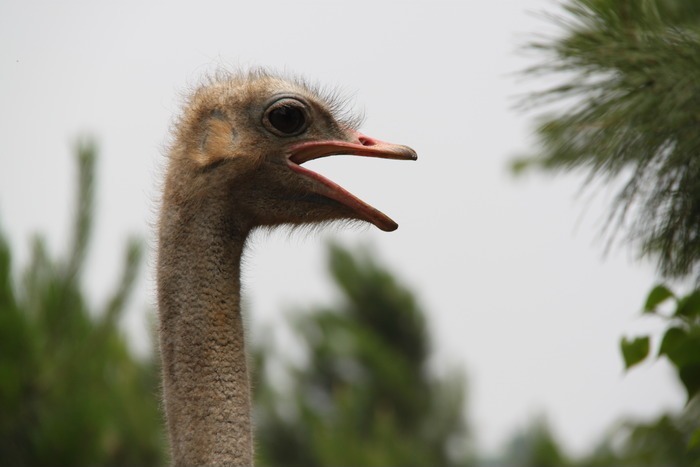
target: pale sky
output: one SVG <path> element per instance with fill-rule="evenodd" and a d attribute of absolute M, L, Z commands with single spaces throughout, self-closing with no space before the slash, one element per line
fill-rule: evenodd
<path fill-rule="evenodd" d="M 659 323 L 638 318 L 645 295 L 656 282 L 652 267 L 637 262 L 628 250 L 617 250 L 605 258 L 597 234 L 606 209 L 605 197 L 579 196 L 579 177 L 531 175 L 515 180 L 506 169 L 510 158 L 533 150 L 532 119 L 513 110 L 516 95 L 543 83 L 523 82 L 512 74 L 534 61 L 518 50 L 531 34 L 551 28 L 532 12 L 554 8 L 547 0 L 496 0 L 489 2 L 401 1 L 134 2 L 46 1 L 0 2 L 0 225 L 9 235 L 20 268 L 28 258 L 29 234 L 46 233 L 52 251 L 62 251 L 66 245 L 75 177 L 73 142 L 82 135 L 93 135 L 100 145 L 96 229 L 85 281 L 95 303 L 101 304 L 117 279 L 125 237 L 134 234 L 152 242 L 159 181 L 170 122 L 179 109 L 181 96 L 207 72 L 219 68 L 262 66 L 303 75 L 310 80 L 343 90 L 367 117 L 361 131 L 373 137 L 411 146 L 420 154 L 417 163 L 333 158 L 309 164 L 394 218 L 401 227 L 389 234 L 370 227 L 345 231 L 336 228 L 310 237 L 285 232 L 254 237 L 243 274 L 251 329 L 270 324 L 284 335 L 288 311 L 333 300 L 334 294 L 324 269 L 324 242 L 334 238 L 346 245 L 370 244 L 381 260 L 415 291 L 427 312 L 436 353 L 434 360 L 437 373 L 461 366 L 468 376 L 468 412 L 479 446 L 492 452 L 533 416 L 544 412 L 567 447 L 582 452 L 619 416 L 650 417 L 683 406 L 684 395 L 665 361 L 624 373 L 618 349 L 619 337 L 662 328 Z M 124 324 L 137 349 L 148 349 L 146 315 L 154 303 L 151 255 Z"/>

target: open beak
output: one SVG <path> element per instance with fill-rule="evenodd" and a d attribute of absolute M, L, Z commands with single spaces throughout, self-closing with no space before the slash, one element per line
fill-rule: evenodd
<path fill-rule="evenodd" d="M 398 229 L 398 224 L 380 211 L 364 202 L 337 184 L 317 173 L 302 167 L 303 163 L 311 160 L 333 155 L 350 155 L 405 160 L 417 160 L 417 155 L 414 150 L 406 146 L 393 144 L 377 140 L 356 132 L 353 136 L 354 141 L 332 140 L 303 142 L 292 147 L 288 159 L 289 167 L 294 171 L 315 181 L 318 188 L 318 194 L 334 200 L 351 209 L 360 219 L 370 222 L 383 231 L 392 231 Z"/>

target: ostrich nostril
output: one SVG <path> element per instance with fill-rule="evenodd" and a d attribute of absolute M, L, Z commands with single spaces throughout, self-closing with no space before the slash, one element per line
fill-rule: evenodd
<path fill-rule="evenodd" d="M 377 143 L 377 141 L 363 135 L 359 137 L 359 142 L 364 146 L 375 146 Z"/>

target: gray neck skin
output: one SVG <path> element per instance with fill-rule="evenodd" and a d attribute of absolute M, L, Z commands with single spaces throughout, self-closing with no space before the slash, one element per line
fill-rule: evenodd
<path fill-rule="evenodd" d="M 240 259 L 247 232 L 238 231 L 221 219 L 223 210 L 214 202 L 185 208 L 164 205 L 161 220 L 158 259 L 158 296 L 165 407 L 174 466 L 212 465 L 253 465 L 250 391 L 240 307 Z"/>

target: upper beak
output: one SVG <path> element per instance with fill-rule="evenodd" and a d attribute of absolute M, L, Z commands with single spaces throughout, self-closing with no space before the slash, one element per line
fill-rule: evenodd
<path fill-rule="evenodd" d="M 337 140 L 309 141 L 301 143 L 292 147 L 288 159 L 289 165 L 291 169 L 316 181 L 319 193 L 346 206 L 355 212 L 358 217 L 372 223 L 382 230 L 391 231 L 398 229 L 398 224 L 381 212 L 353 195 L 335 183 L 317 173 L 300 166 L 307 161 L 333 155 L 350 155 L 405 160 L 417 160 L 417 153 L 408 146 L 393 144 L 374 139 L 358 132 L 354 132 L 351 141 Z"/>

